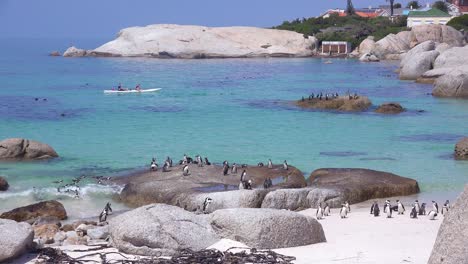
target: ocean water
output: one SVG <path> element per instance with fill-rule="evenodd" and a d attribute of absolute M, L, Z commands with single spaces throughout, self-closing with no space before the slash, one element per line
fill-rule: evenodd
<path fill-rule="evenodd" d="M 307 177 L 314 169 L 329 167 L 360 167 L 386 171 L 418 180 L 424 195 L 441 194 L 453 199 L 468 181 L 468 162 L 455 160 L 451 157 L 456 141 L 468 133 L 468 101 L 433 98 L 430 93 L 433 86 L 398 80 L 395 70 L 398 64 L 394 62 L 369 64 L 349 59 L 334 59 L 332 64 L 324 64 L 323 60 L 307 58 L 293 59 L 270 58 L 250 59 L 175 60 L 108 58 L 67 58 L 46 56 L 49 51 L 68 46 L 69 42 L 62 40 L 36 40 L 2 40 L 0 47 L 0 138 L 23 137 L 48 143 L 56 149 L 61 158 L 49 161 L 18 163 L 0 163 L 0 172 L 10 183 L 10 191 L 0 193 L 0 212 L 43 199 L 60 199 L 73 217 L 82 217 L 96 214 L 119 188 L 114 186 L 101 186 L 90 181 L 84 186 L 80 199 L 57 193 L 53 181 L 84 175 L 91 176 L 118 176 L 145 167 L 154 155 L 160 160 L 169 155 L 175 160 L 179 160 L 183 154 L 208 156 L 211 162 L 228 161 L 253 164 L 270 159 L 277 163 L 286 160 L 303 171 Z M 349 91 L 368 96 L 375 105 L 391 101 L 400 102 L 408 111 L 398 116 L 386 116 L 369 112 L 352 114 L 301 110 L 287 103 L 313 93 L 337 92 L 343 94 Z M 117 86 L 119 82 L 128 87 L 133 87 L 139 82 L 143 88 L 162 88 L 161 92 L 149 94 L 105 95 L 102 90 Z M 104 42 L 97 40 L 78 40 L 75 44 L 81 47 L 92 48 Z M 119 210 L 125 206 L 113 203 Z"/>

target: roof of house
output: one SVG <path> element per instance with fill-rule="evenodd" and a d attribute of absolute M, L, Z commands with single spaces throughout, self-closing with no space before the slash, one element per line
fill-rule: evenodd
<path fill-rule="evenodd" d="M 436 8 L 433 8 L 427 11 L 413 11 L 409 12 L 409 17 L 450 17 L 452 16 Z"/>
<path fill-rule="evenodd" d="M 355 14 L 361 17 L 370 18 L 374 18 L 378 16 L 379 16 L 380 13 L 372 12 L 368 12 L 356 11 Z"/>

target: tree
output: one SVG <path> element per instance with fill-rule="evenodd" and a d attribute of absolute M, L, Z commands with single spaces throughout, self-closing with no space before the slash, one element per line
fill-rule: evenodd
<path fill-rule="evenodd" d="M 407 6 L 407 8 L 418 9 L 421 7 L 418 1 L 410 1 Z"/>
<path fill-rule="evenodd" d="M 385 1 L 390 2 L 391 17 L 393 17 L 394 13 L 394 0 L 387 0 Z"/>
<path fill-rule="evenodd" d="M 447 13 L 448 13 L 448 8 L 445 2 L 443 1 L 437 1 L 431 6 L 434 8 L 436 8 Z"/>
<path fill-rule="evenodd" d="M 401 3 L 396 3 L 395 5 L 394 3 L 394 8 L 398 8 L 396 9 L 402 8 L 402 7 Z"/>
<path fill-rule="evenodd" d="M 355 13 L 355 11 L 354 7 L 352 3 L 352 0 L 347 0 L 347 4 L 346 13 L 349 15 L 351 15 Z"/>

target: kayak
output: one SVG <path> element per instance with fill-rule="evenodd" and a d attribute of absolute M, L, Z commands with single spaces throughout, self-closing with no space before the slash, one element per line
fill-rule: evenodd
<path fill-rule="evenodd" d="M 142 93 L 155 92 L 161 90 L 161 88 L 154 88 L 152 89 L 142 89 L 138 90 L 134 89 L 130 90 L 125 90 L 121 91 L 117 90 L 104 90 L 104 93 L 115 93 L 119 94 L 126 93 Z"/>

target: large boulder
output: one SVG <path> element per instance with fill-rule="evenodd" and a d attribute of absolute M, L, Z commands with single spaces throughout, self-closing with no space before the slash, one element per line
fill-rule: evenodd
<path fill-rule="evenodd" d="M 19 222 L 28 221 L 26 222 L 32 223 L 41 217 L 55 217 L 61 220 L 67 219 L 67 214 L 64 207 L 61 203 L 57 201 L 52 200 L 50 201 L 46 201 L 22 207 L 17 208 L 7 212 L 1 214 L 0 218 L 6 219 L 10 219 Z"/>
<path fill-rule="evenodd" d="M 440 77 L 435 81 L 434 88 L 432 92 L 433 95 L 439 97 L 451 97 L 464 98 L 468 98 L 468 72 L 465 70 L 456 68 L 451 71 L 446 73 Z"/>
<path fill-rule="evenodd" d="M 266 192 L 262 190 L 232 191 L 239 189 L 240 175 L 245 168 L 247 173 L 247 180 L 251 180 L 253 188 L 263 188 L 264 179 L 270 178 L 273 183 L 273 188 L 299 188 L 307 186 L 306 181 L 302 172 L 290 165 L 288 170 L 284 170 L 281 165 L 274 165 L 273 170 L 266 167 L 250 166 L 243 168 L 239 168 L 237 173 L 229 173 L 224 177 L 222 166 L 214 165 L 199 167 L 195 164 L 189 164 L 190 176 L 182 176 L 182 166 L 171 167 L 169 172 L 163 172 L 159 170 L 155 172 L 142 172 L 126 177 L 122 177 L 115 179 L 115 183 L 120 184 L 125 186 L 119 196 L 121 201 L 130 206 L 135 207 L 155 203 L 162 203 L 179 206 L 192 211 L 201 206 L 206 195 L 216 199 L 213 204 L 215 208 L 249 207 L 254 206 L 259 207 Z"/>
<path fill-rule="evenodd" d="M 43 143 L 31 140 L 18 138 L 11 138 L 0 141 L 0 160 L 27 160 L 46 159 L 51 158 L 58 157 L 58 155 L 54 149 L 48 145 Z"/>
<path fill-rule="evenodd" d="M 350 168 L 326 168 L 313 171 L 308 180 L 310 186 L 314 188 L 327 189 L 332 189 L 339 193 L 342 201 L 349 201 L 349 203 L 359 203 L 370 199 L 381 198 L 396 196 L 404 196 L 419 193 L 420 190 L 417 181 L 390 173 L 366 169 Z"/>
<path fill-rule="evenodd" d="M 379 62 L 380 60 L 377 56 L 371 53 L 365 53 L 361 56 L 360 56 L 359 60 L 363 62 Z"/>
<path fill-rule="evenodd" d="M 2 177 L 0 177 L 0 191 L 4 191 L 8 190 L 9 186 L 8 182 Z"/>
<path fill-rule="evenodd" d="M 468 44 L 467 46 L 461 47 L 454 47 L 447 50 L 440 54 L 437 58 L 434 63 L 434 67 L 435 69 L 442 68 L 446 68 L 444 67 L 451 68 L 461 66 L 466 66 L 466 58 L 468 58 Z"/>
<path fill-rule="evenodd" d="M 335 208 L 341 207 L 341 205 L 347 198 L 344 193 L 338 190 L 327 188 L 315 188 L 307 187 L 309 188 L 293 189 L 281 189 L 270 192 L 266 195 L 262 203 L 262 208 L 282 209 L 293 210 L 303 210 L 309 208 L 317 208 L 321 204 L 328 204 L 330 207 Z"/>
<path fill-rule="evenodd" d="M 430 40 L 436 42 L 442 43 L 446 43 L 452 46 L 460 46 L 464 45 L 464 38 L 463 34 L 459 31 L 449 26 L 443 25 L 438 25 L 435 24 L 431 25 L 421 25 L 415 26 L 411 28 L 411 46 L 413 47 L 423 42 Z"/>
<path fill-rule="evenodd" d="M 439 229 L 437 237 L 428 263 L 431 264 L 467 263 L 468 257 L 468 252 L 467 248 L 468 240 L 468 185 L 465 185 L 464 191 L 456 201 L 445 216 L 443 221 Z"/>
<path fill-rule="evenodd" d="M 214 231 L 223 238 L 227 238 L 241 242 L 251 247 L 263 249 L 295 247 L 318 243 L 327 242 L 321 225 L 317 220 L 291 211 L 268 209 L 260 209 L 244 208 L 242 209 L 228 209 L 218 210 L 211 214 L 211 225 Z"/>
<path fill-rule="evenodd" d="M 196 215 L 177 207 L 161 204 L 154 204 L 135 209 L 120 215 L 110 220 L 109 225 L 109 232 L 115 247 L 124 253 L 150 256 L 171 255 L 182 249 L 200 250 L 204 249 L 218 241 L 219 238 L 210 226 L 208 217 L 204 215 Z"/>
<path fill-rule="evenodd" d="M 367 110 L 372 104 L 368 97 L 363 96 L 359 96 L 356 98 L 351 98 L 347 96 L 342 96 L 326 100 L 324 99 L 320 100 L 316 98 L 309 100 L 308 99 L 295 101 L 295 105 L 301 108 L 310 109 L 327 110 L 347 112 L 359 112 Z"/>
<path fill-rule="evenodd" d="M 381 105 L 377 108 L 375 112 L 383 114 L 398 114 L 404 112 L 405 110 L 399 103 L 395 103 L 391 102 L 392 103 L 385 103 Z"/>
<path fill-rule="evenodd" d="M 402 52 L 406 51 L 410 49 L 410 31 L 404 31 L 397 34 L 390 34 L 375 43 L 375 48 L 371 51 L 380 58 L 385 58 L 386 55 L 391 54 L 398 54 Z"/>
<path fill-rule="evenodd" d="M 468 137 L 464 137 L 464 138 L 457 142 L 455 148 L 455 158 L 458 159 L 468 159 Z"/>
<path fill-rule="evenodd" d="M 3 262 L 7 260 L 10 260 L 19 256 L 23 253 L 32 248 L 34 233 L 32 228 L 29 224 L 25 223 L 18 223 L 12 220 L 0 219 L 0 262 Z"/>
<path fill-rule="evenodd" d="M 414 47 L 405 54 L 402 59 L 400 63 L 400 67 L 401 69 L 404 65 L 414 59 L 412 58 L 417 54 L 429 51 L 433 51 L 436 47 L 436 43 L 432 41 L 426 41 Z"/>
<path fill-rule="evenodd" d="M 133 27 L 124 29 L 120 31 L 117 38 L 97 48 L 93 52 L 126 56 L 144 56 L 162 58 L 226 58 L 279 56 L 296 57 L 311 56 L 317 47 L 317 39 L 313 37 L 308 37 L 292 31 L 249 27 L 209 27 L 186 25 L 159 24 L 142 27 Z"/>
<path fill-rule="evenodd" d="M 425 72 L 430 70 L 433 68 L 433 64 L 440 52 L 433 50 L 431 51 L 421 52 L 414 55 L 409 58 L 400 70 L 400 79 L 405 80 L 415 80 L 422 76 Z M 404 57 L 408 59 L 408 54 Z"/>
<path fill-rule="evenodd" d="M 77 48 L 73 46 L 71 47 L 70 47 L 63 53 L 63 57 L 83 57 L 87 55 L 87 51 L 82 49 Z"/>
<path fill-rule="evenodd" d="M 362 41 L 359 46 L 359 52 L 362 56 L 362 54 L 370 53 L 374 50 L 375 46 L 375 42 L 374 37 L 370 36 L 369 37 Z"/>

